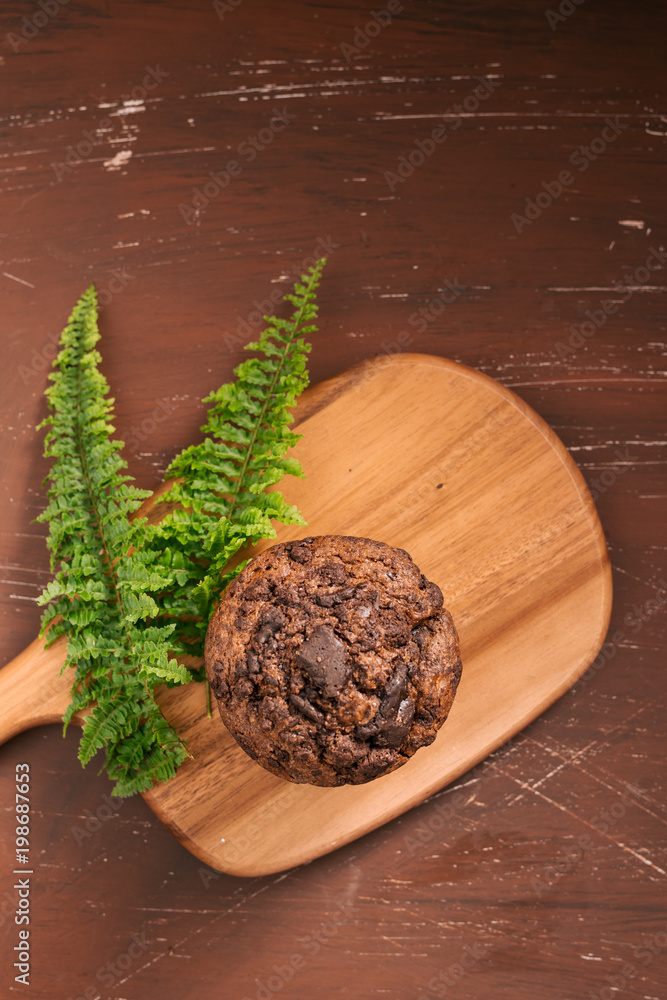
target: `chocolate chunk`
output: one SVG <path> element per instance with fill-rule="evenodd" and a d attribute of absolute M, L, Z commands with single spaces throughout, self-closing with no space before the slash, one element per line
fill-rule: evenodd
<path fill-rule="evenodd" d="M 330 626 L 320 625 L 315 628 L 308 639 L 303 642 L 296 652 L 296 660 L 307 672 L 313 683 L 327 695 L 333 697 L 340 692 L 347 680 L 351 669 L 346 653 L 345 645 L 339 640 Z"/>
<path fill-rule="evenodd" d="M 377 745 L 387 747 L 397 747 L 403 742 L 405 735 L 409 729 L 414 715 L 414 702 L 410 699 L 406 699 L 407 685 L 407 667 L 405 663 L 401 662 L 385 686 L 378 712 L 366 725 L 357 727 L 355 733 L 361 739 L 367 740 L 374 738 Z M 400 712 L 409 714 L 409 721 L 405 724 Z M 398 743 L 393 742 L 403 733 Z"/>
<path fill-rule="evenodd" d="M 391 705 L 397 695 L 405 688 L 407 672 L 407 667 L 405 663 L 400 661 L 395 668 L 390 678 L 385 682 L 383 697 L 383 703 Z"/>
<path fill-rule="evenodd" d="M 245 591 L 246 601 L 250 602 L 254 602 L 267 599 L 270 594 L 270 588 L 269 583 L 265 578 L 261 578 L 258 580 L 254 581 L 252 585 Z"/>
<path fill-rule="evenodd" d="M 285 616 L 279 608 L 270 605 L 261 612 L 259 619 L 260 626 L 269 626 L 274 633 L 283 628 L 287 620 Z"/>
<path fill-rule="evenodd" d="M 381 700 L 380 713 L 384 718 L 388 718 L 396 713 L 400 702 L 403 700 L 407 687 L 407 667 L 405 663 L 401 662 L 387 683 Z"/>
<path fill-rule="evenodd" d="M 333 609 L 333 613 L 336 617 L 341 625 L 345 625 L 348 621 L 348 612 L 347 607 L 343 604 L 341 604 Z"/>
<path fill-rule="evenodd" d="M 251 674 L 259 672 L 261 668 L 260 664 L 259 659 L 256 654 L 249 650 L 246 655 L 246 660 L 247 672 Z"/>
<path fill-rule="evenodd" d="M 262 611 L 258 621 L 259 628 L 256 634 L 257 641 L 262 644 L 275 635 L 286 624 L 287 620 L 285 616 L 279 609 L 271 605 Z"/>
<path fill-rule="evenodd" d="M 302 564 L 308 563 L 312 559 L 310 547 L 306 544 L 299 544 L 295 543 L 288 547 L 289 554 L 291 559 L 296 562 Z M 304 542 L 310 541 L 307 538 Z"/>
<path fill-rule="evenodd" d="M 322 573 L 332 584 L 341 585 L 345 584 L 347 577 L 343 563 L 338 561 L 332 561 L 323 566 L 321 570 Z"/>
<path fill-rule="evenodd" d="M 378 712 L 369 722 L 364 725 L 355 727 L 355 736 L 359 739 L 364 740 L 368 740 L 377 735 L 380 730 L 381 718 Z"/>
<path fill-rule="evenodd" d="M 415 709 L 415 703 L 411 698 L 407 698 L 400 702 L 396 716 L 389 719 L 383 719 L 380 731 L 376 739 L 376 746 L 398 749 L 404 741 L 410 731 Z"/>
<path fill-rule="evenodd" d="M 307 718 L 314 722 L 322 722 L 324 718 L 323 713 L 317 709 L 310 701 L 292 692 L 289 697 L 289 701 Z"/>
<path fill-rule="evenodd" d="M 330 608 L 334 605 L 335 601 L 335 595 L 327 593 L 317 594 L 315 598 L 316 603 L 321 607 Z"/>
<path fill-rule="evenodd" d="M 256 634 L 257 641 L 262 644 L 266 642 L 268 639 L 273 637 L 274 631 L 270 625 L 266 624 L 259 629 Z"/>
<path fill-rule="evenodd" d="M 229 694 L 229 685 L 225 679 L 218 679 L 217 683 L 213 682 L 211 684 L 214 694 L 217 699 L 227 698 Z"/>
<path fill-rule="evenodd" d="M 367 759 L 358 769 L 359 776 L 359 780 L 363 781 L 367 781 L 387 771 L 395 761 L 395 753 L 387 748 L 374 748 L 369 751 Z"/>

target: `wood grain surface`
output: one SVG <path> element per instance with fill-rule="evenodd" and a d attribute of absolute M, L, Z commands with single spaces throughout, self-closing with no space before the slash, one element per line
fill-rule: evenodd
<path fill-rule="evenodd" d="M 409 551 L 427 577 L 441 585 L 459 633 L 465 672 L 445 729 L 400 770 L 366 785 L 336 789 L 290 784 L 270 774 L 249 758 L 226 730 L 217 712 L 208 718 L 203 685 L 162 689 L 158 699 L 163 711 L 185 743 L 191 756 L 170 782 L 157 784 L 145 797 L 156 814 L 190 851 L 216 870 L 246 876 L 270 874 L 315 859 L 380 826 L 460 776 L 521 730 L 582 676 L 597 655 L 606 634 L 611 606 L 610 568 L 601 526 L 583 479 L 566 450 L 540 418 L 508 390 L 472 369 L 433 356 L 402 354 L 368 361 L 309 390 L 298 405 L 294 421 L 302 437 L 294 451 L 306 475 L 287 489 L 306 519 L 308 527 L 280 526 L 277 541 L 327 533 L 377 538 Z M 0 672 L 0 741 L 33 725 L 60 720 L 69 701 L 70 671 L 60 676 L 66 653 L 63 640 L 46 649 L 38 640 Z M 246 559 L 269 545 L 268 540 L 242 553 Z M 142 507 L 158 520 L 161 505 Z"/>
<path fill-rule="evenodd" d="M 0 11 L 0 71 L 2 78 L 0 273 L 3 363 L 0 409 L 0 662 L 8 663 L 35 637 L 40 614 L 34 599 L 49 576 L 43 529 L 32 521 L 44 506 L 42 436 L 36 432 L 54 343 L 78 294 L 93 279 L 103 296 L 101 349 L 132 471 L 141 486 L 154 489 L 175 451 L 198 438 L 203 394 L 230 377 L 268 302 L 280 304 L 294 274 L 313 254 L 330 256 L 321 291 L 321 331 L 312 345 L 311 376 L 316 383 L 375 355 L 411 351 L 447 357 L 490 375 L 522 397 L 560 436 L 589 484 L 604 528 L 614 573 L 614 609 L 604 650 L 576 687 L 509 743 L 431 800 L 354 843 L 289 873 L 248 879 L 218 873 L 183 850 L 140 798 L 110 806 L 105 776 L 73 766 L 78 736 L 50 725 L 18 735 L 0 749 L 0 995 L 121 1000 L 323 998 L 608 1000 L 667 996 L 667 918 L 665 914 L 664 627 L 667 604 L 664 497 L 665 145 L 664 42 L 667 12 L 659 0 L 551 5 L 533 0 L 478 4 L 407 0 L 387 16 L 388 6 L 247 0 L 236 3 L 104 0 L 58 7 L 20 0 Z M 31 772 L 30 986 L 15 983 L 15 772 L 22 762 Z"/>

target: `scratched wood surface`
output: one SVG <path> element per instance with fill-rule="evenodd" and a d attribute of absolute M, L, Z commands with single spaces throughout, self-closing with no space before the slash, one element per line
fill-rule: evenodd
<path fill-rule="evenodd" d="M 182 998 L 433 998 L 664 998 L 667 993 L 664 804 L 664 625 L 667 606 L 664 509 L 665 167 L 664 4 L 590 0 L 549 10 L 542 1 L 474 4 L 407 0 L 389 21 L 388 5 L 247 0 L 235 3 L 115 2 L 40 6 L 21 0 L 0 11 L 0 184 L 3 197 L 0 248 L 2 374 L 0 466 L 0 663 L 16 655 L 34 636 L 40 614 L 34 598 L 49 576 L 43 528 L 32 521 L 43 505 L 40 421 L 51 347 L 81 289 L 92 280 L 101 292 L 104 368 L 117 401 L 117 427 L 140 485 L 153 489 L 174 452 L 197 438 L 203 394 L 230 376 L 271 297 L 279 302 L 296 268 L 324 247 L 330 258 L 321 292 L 321 327 L 310 363 L 316 381 L 377 353 L 406 349 L 462 360 L 515 390 L 555 429 L 570 450 L 595 495 L 613 564 L 615 603 L 607 645 L 587 676 L 534 724 L 453 787 L 360 841 L 288 874 L 248 880 L 216 874 L 188 855 L 139 798 L 111 809 L 106 779 L 76 762 L 77 734 L 46 727 L 20 735 L 0 749 L 0 995 L 143 1000 Z M 14 983 L 14 778 L 16 763 L 30 763 L 32 781 L 30 987 Z"/>

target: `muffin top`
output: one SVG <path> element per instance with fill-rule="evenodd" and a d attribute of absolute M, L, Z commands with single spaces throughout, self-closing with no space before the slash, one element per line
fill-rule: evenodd
<path fill-rule="evenodd" d="M 329 786 L 364 783 L 405 763 L 419 748 L 431 743 L 450 710 L 461 673 L 458 638 L 438 585 L 428 582 L 405 551 L 371 539 L 342 536 L 319 536 L 272 546 L 253 559 L 229 586 L 209 624 L 205 655 L 207 671 L 223 722 L 244 750 L 263 767 L 288 780 Z"/>

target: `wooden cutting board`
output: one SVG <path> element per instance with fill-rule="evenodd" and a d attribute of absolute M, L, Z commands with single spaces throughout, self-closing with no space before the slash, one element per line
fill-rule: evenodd
<path fill-rule="evenodd" d="M 399 815 L 465 772 L 541 713 L 581 676 L 598 652 L 607 632 L 611 604 L 611 575 L 602 529 L 584 480 L 561 442 L 545 423 L 512 392 L 478 372 L 444 359 L 419 354 L 375 358 L 307 391 L 297 406 L 296 422 L 303 437 L 294 452 L 303 464 L 306 480 L 284 479 L 282 489 L 308 520 L 308 529 L 279 528 L 278 541 L 315 534 L 345 534 L 376 538 L 407 550 L 427 577 L 439 584 L 462 641 L 463 676 L 451 714 L 434 743 L 393 773 L 365 785 L 326 788 L 288 783 L 263 770 L 236 745 L 217 715 L 207 719 L 203 684 L 162 691 L 159 700 L 164 712 L 185 739 L 192 756 L 172 779 L 144 796 L 150 807 L 188 849 L 213 868 L 245 877 L 268 874 L 317 858 Z M 39 639 L 0 672 L 0 741 L 30 726 L 60 720 L 68 700 L 69 678 L 58 678 L 64 655 L 62 640 L 46 651 Z"/>

